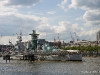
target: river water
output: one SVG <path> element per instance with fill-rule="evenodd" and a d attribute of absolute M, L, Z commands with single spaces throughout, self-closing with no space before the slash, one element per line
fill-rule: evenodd
<path fill-rule="evenodd" d="M 97 58 L 91 57 L 85 57 L 84 56 L 83 61 L 40 61 L 30 62 L 22 60 L 11 60 L 9 64 L 9 61 L 7 64 L 6 61 L 1 58 L 0 59 L 0 75 L 100 75 L 100 57 L 95 57 Z"/>

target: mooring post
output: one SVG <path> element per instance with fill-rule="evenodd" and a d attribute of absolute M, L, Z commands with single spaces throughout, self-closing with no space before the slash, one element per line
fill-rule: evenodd
<path fill-rule="evenodd" d="M 7 64 L 7 60 L 6 58 L 6 62 Z"/>
<path fill-rule="evenodd" d="M 8 55 L 8 59 L 10 63 L 10 55 Z"/>
<path fill-rule="evenodd" d="M 34 54 L 30 54 L 29 57 L 29 61 L 31 62 L 35 60 Z"/>
<path fill-rule="evenodd" d="M 4 56 L 7 64 L 7 60 L 9 60 L 10 63 L 10 55 L 6 55 Z"/>

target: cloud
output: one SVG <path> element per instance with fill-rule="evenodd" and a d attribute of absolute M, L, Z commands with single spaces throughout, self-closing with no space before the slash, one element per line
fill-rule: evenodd
<path fill-rule="evenodd" d="M 88 10 L 88 12 L 87 10 L 83 16 L 83 18 L 86 22 L 86 25 L 90 26 L 93 25 L 100 25 L 100 16 L 99 18 L 100 14 L 100 10 Z"/>
<path fill-rule="evenodd" d="M 80 27 L 78 24 L 71 24 L 70 22 L 67 21 L 61 21 L 61 22 L 60 21 L 58 26 L 53 26 L 52 28 L 55 30 L 56 33 L 60 33 L 62 35 L 63 34 L 64 37 L 62 39 L 64 39 L 65 36 L 66 36 L 66 39 L 70 39 L 71 41 L 70 32 L 75 32 L 79 34 L 81 34 L 81 32 L 83 32 L 84 31 L 84 28 Z M 81 37 L 82 35 L 80 35 Z M 79 31 L 80 31 L 80 32 Z M 66 35 L 67 35 L 67 36 Z"/>
<path fill-rule="evenodd" d="M 100 21 L 100 10 L 89 10 L 88 12 L 87 10 L 83 16 L 83 19 L 90 21 Z"/>
<path fill-rule="evenodd" d="M 68 41 L 72 40 L 71 37 L 70 33 L 71 31 L 73 38 L 74 36 L 74 38 L 76 42 L 76 38 L 74 33 L 75 31 L 77 35 L 80 39 L 81 40 L 85 39 L 88 40 L 89 40 L 90 36 L 92 40 L 95 40 L 96 36 L 95 33 L 96 35 L 96 32 L 100 29 L 92 27 L 87 28 L 89 27 L 82 27 L 82 26 L 78 24 L 74 24 L 70 22 L 66 21 L 61 21 L 60 20 L 59 25 L 52 25 L 54 26 L 50 25 L 46 20 L 46 23 L 42 23 L 42 25 L 37 26 L 36 29 L 37 29 L 39 34 L 40 34 L 40 38 L 45 38 L 46 40 L 53 41 L 55 35 L 56 40 L 58 40 L 57 36 L 58 38 L 58 32 L 59 34 L 60 40 L 62 41 L 63 40 L 68 42 Z M 92 36 L 93 34 L 94 36 Z M 88 30 L 89 29 L 91 30 Z"/>
<path fill-rule="evenodd" d="M 70 27 L 70 22 L 64 21 L 59 22 L 59 25 L 51 27 L 55 30 L 56 33 L 61 33 L 65 31 L 66 29 L 67 31 L 66 27 Z"/>
<path fill-rule="evenodd" d="M 1 15 L 0 16 L 0 34 L 5 35 L 11 35 L 19 31 L 20 30 L 21 30 L 26 33 L 27 33 L 27 31 L 35 29 L 37 26 L 42 25 L 42 23 L 46 23 L 46 20 L 45 22 L 44 17 L 42 17 L 44 18 L 33 15 L 26 15 L 17 13 L 13 13 L 15 12 L 9 14 L 6 12 L 5 14 Z"/>
<path fill-rule="evenodd" d="M 72 32 L 74 37 L 75 37 L 74 33 L 75 31 L 80 38 L 84 35 L 85 36 L 91 35 L 90 34 L 89 32 L 87 35 L 88 30 L 84 30 L 86 29 L 82 27 L 77 24 L 73 24 L 67 21 L 61 21 L 60 20 L 59 25 L 53 25 L 53 26 L 48 23 L 47 25 L 47 23 L 43 23 L 43 24 L 36 27 L 36 28 L 38 31 L 39 34 L 40 32 L 40 38 L 46 38 L 46 40 L 53 41 L 54 36 L 55 36 L 57 40 L 58 34 L 57 36 L 58 32 L 60 35 L 60 39 L 63 40 L 67 41 L 66 40 L 68 41 L 72 39 L 71 38 L 70 32 Z"/>
<path fill-rule="evenodd" d="M 32 31 L 32 30 L 36 30 L 36 31 L 41 33 L 42 36 L 39 37 L 43 38 L 44 34 L 43 33 L 47 32 L 47 33 L 52 31 L 53 30 L 50 31 L 50 26 L 48 26 L 47 18 L 43 17 L 39 17 L 34 15 L 26 15 L 18 13 L 13 13 L 15 12 L 8 14 L 6 11 L 7 14 L 0 15 L 0 35 L 2 35 L 3 36 L 1 40 L 2 40 L 1 43 L 5 43 L 6 44 L 7 43 L 8 44 L 10 38 L 11 40 L 11 38 L 14 33 L 15 37 L 12 37 L 15 39 L 12 39 L 13 43 L 14 44 L 15 44 L 17 37 L 16 33 L 19 34 L 21 29 L 22 33 L 23 36 L 28 35 L 33 32 Z M 25 37 L 23 41 L 30 40 L 32 39 L 26 38 Z M 4 40 L 5 39 L 7 40 Z"/>
<path fill-rule="evenodd" d="M 46 13 L 48 14 L 55 14 L 55 11 L 50 11 L 48 12 Z"/>
<path fill-rule="evenodd" d="M 38 2 L 41 2 L 43 0 L 9 0 L 7 1 L 9 2 L 4 5 L 11 6 L 19 6 L 17 5 L 24 6 L 31 6 Z"/>
<path fill-rule="evenodd" d="M 83 21 L 83 16 L 81 16 L 75 19 L 77 21 Z"/>
<path fill-rule="evenodd" d="M 0 0 L 0 5 L 1 4 L 0 6 L 0 11 L 1 9 L 0 14 L 0 35 L 3 35 L 2 39 L 2 43 L 5 42 L 3 43 L 8 43 L 10 38 L 11 38 L 14 33 L 15 36 L 17 32 L 19 35 L 20 29 L 22 32 L 24 37 L 25 34 L 29 35 L 29 33 L 32 33 L 32 30 L 35 30 L 41 34 L 40 37 L 41 38 L 43 38 L 44 37 L 46 32 L 48 33 L 52 33 L 54 31 L 50 28 L 52 27 L 48 24 L 48 19 L 45 17 L 40 17 L 33 14 L 27 14 L 29 13 L 23 14 L 22 14 L 14 7 L 8 8 L 10 7 L 3 6 L 6 2 L 4 2 L 3 0 L 3 5 L 2 2 Z M 16 39 L 12 41 L 14 41 L 17 39 L 15 38 L 13 39 Z"/>
<path fill-rule="evenodd" d="M 71 8 L 80 8 L 85 10 L 92 9 L 90 10 L 96 9 L 100 9 L 100 0 L 72 0 L 72 4 L 68 6 Z"/>
<path fill-rule="evenodd" d="M 80 38 L 81 40 L 83 37 L 85 38 L 90 36 L 94 39 L 97 36 L 91 36 L 93 35 L 99 30 L 99 27 L 94 30 L 92 29 L 94 28 L 90 25 L 98 25 L 100 24 L 100 20 L 99 15 L 100 17 L 99 4 L 98 6 L 99 1 L 97 0 L 90 0 L 83 2 L 83 0 L 72 0 L 72 5 L 71 3 L 70 8 L 79 8 L 86 11 L 81 17 L 76 19 L 77 20 L 83 20 L 87 23 L 83 24 L 85 25 L 85 27 L 76 23 L 68 22 L 70 21 L 64 21 L 64 17 L 63 20 L 58 18 L 57 17 L 59 16 L 55 16 L 57 19 L 54 20 L 54 17 L 53 18 L 53 19 L 56 23 L 51 23 L 51 20 L 46 17 L 48 16 L 44 15 L 39 16 L 35 16 L 38 15 L 37 12 L 33 12 L 31 9 L 31 11 L 26 9 L 24 8 L 21 12 L 20 9 L 15 7 L 19 6 L 31 6 L 39 2 L 44 0 L 3 0 L 1 1 L 0 2 L 0 35 L 3 35 L 2 40 L 1 38 L 2 43 L 8 43 L 11 38 L 13 37 L 12 41 L 15 41 L 17 37 L 17 35 L 13 36 L 12 35 L 20 32 L 20 30 L 22 31 L 23 35 L 23 41 L 30 40 L 30 38 L 26 38 L 25 34 L 28 35 L 30 34 L 28 33 L 32 33 L 32 30 L 36 30 L 36 32 L 40 34 L 39 38 L 42 38 L 47 40 L 51 40 L 53 41 L 54 36 L 58 37 L 57 33 L 58 34 L 59 32 L 60 38 L 61 40 L 65 40 L 69 41 L 71 40 L 71 36 L 70 33 L 71 31 L 74 38 L 75 38 L 74 32 L 76 32 L 76 33 Z M 61 4 L 58 4 L 58 6 L 62 8 L 65 12 L 67 10 L 68 6 L 68 0 L 62 0 Z M 51 11 L 50 12 L 48 8 L 49 13 L 48 11 L 47 14 L 55 14 L 55 11 Z M 60 16 L 65 16 L 64 14 Z M 23 12 L 24 12 L 24 14 L 20 13 Z M 41 13 L 41 11 L 39 10 L 40 12 L 38 13 Z M 91 8 L 92 3 L 93 5 Z M 10 5 L 11 7 L 11 8 L 9 7 Z M 92 27 L 87 27 L 90 26 Z M 96 4 L 97 2 L 97 6 Z M 13 5 L 14 7 L 12 7 Z M 23 10 L 25 9 L 25 11 Z M 72 14 L 71 16 L 73 16 Z M 28 37 L 30 37 L 29 35 Z M 4 6 L 5 5 L 7 6 Z"/>
<path fill-rule="evenodd" d="M 85 27 L 80 25 L 76 23 L 74 24 L 70 22 L 66 21 L 62 21 L 58 23 L 60 24 L 58 26 L 54 26 L 52 27 L 55 31 L 55 33 L 59 33 L 60 35 L 60 39 L 63 40 L 68 41 L 72 40 L 71 37 L 70 32 L 71 32 L 74 39 L 76 42 L 76 38 L 74 32 L 75 32 L 80 39 L 81 40 L 85 39 L 88 40 L 89 40 L 90 37 L 91 40 L 95 40 L 96 38 L 96 34 L 99 29 L 100 28 L 94 27 Z M 87 36 L 88 36 L 88 37 L 87 38 Z"/>
<path fill-rule="evenodd" d="M 87 30 L 83 27 L 81 27 L 81 26 L 77 24 L 73 24 L 67 21 L 61 21 L 60 20 L 59 25 L 53 25 L 53 26 L 48 23 L 48 19 L 44 18 L 46 17 L 42 18 L 39 18 L 39 17 L 35 20 L 36 22 L 35 24 L 34 19 L 35 18 L 31 18 L 31 20 L 29 14 L 28 17 L 27 16 L 25 21 L 25 15 L 21 15 L 23 16 L 22 18 L 18 16 L 17 16 L 14 18 L 12 19 L 15 19 L 10 22 L 12 23 L 9 23 L 9 25 L 0 25 L 1 27 L 0 26 L 2 32 L 3 30 L 4 32 L 4 34 L 9 36 L 3 36 L 2 38 L 2 42 L 0 43 L 7 43 L 7 45 L 10 38 L 12 42 L 13 40 L 13 43 L 14 45 L 17 39 L 17 35 L 11 36 L 8 35 L 12 35 L 12 34 L 17 32 L 18 33 L 20 29 L 22 29 L 23 37 L 23 41 L 31 40 L 31 37 L 30 39 L 29 33 L 33 33 L 32 32 L 33 29 L 37 31 L 36 32 L 40 34 L 39 37 L 40 38 L 41 38 L 45 39 L 49 41 L 53 41 L 54 36 L 55 36 L 57 40 L 58 34 L 57 36 L 58 32 L 60 36 L 60 40 L 68 41 L 72 39 L 71 38 L 70 32 L 72 32 L 72 34 L 75 40 L 75 37 L 74 32 L 76 32 L 76 33 L 79 37 L 79 38 L 90 36 L 93 34 L 96 34 L 94 33 L 98 30 L 95 30 L 95 31 L 91 29 L 92 30 Z M 12 22 L 12 21 L 17 22 L 15 21 L 20 22 L 18 23 L 20 24 L 12 25 L 16 23 L 13 23 Z M 29 36 L 26 37 L 24 34 L 24 33 Z M 3 27 L 6 29 L 1 28 L 2 27 Z M 33 22 L 30 21 L 32 20 Z M 39 24 L 36 24 L 37 23 Z M 8 32 L 5 32 L 6 31 Z M 94 37 L 95 39 L 95 36 Z M 5 39 L 7 40 L 4 40 Z"/>
<path fill-rule="evenodd" d="M 83 15 L 83 17 L 82 17 L 85 22 L 84 25 L 90 27 L 88 26 L 96 25 L 100 25 L 100 16 L 99 18 L 100 14 L 100 0 L 72 0 L 72 4 L 69 5 L 69 8 L 76 8 L 74 9 L 79 8 L 86 11 L 85 12 Z"/>
<path fill-rule="evenodd" d="M 61 4 L 58 4 L 59 8 L 60 7 L 65 11 L 67 11 L 66 4 L 67 6 L 67 0 L 62 0 Z"/>

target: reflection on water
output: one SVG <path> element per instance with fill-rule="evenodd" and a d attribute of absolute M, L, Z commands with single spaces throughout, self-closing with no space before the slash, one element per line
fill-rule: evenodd
<path fill-rule="evenodd" d="M 67 62 L 61 61 L 36 61 L 31 63 L 27 61 L 19 60 L 21 61 L 15 60 L 11 60 L 11 62 L 10 63 L 6 63 L 6 62 L 4 59 L 3 61 L 1 57 L 0 60 L 0 75 L 100 75 L 100 66 L 99 68 L 100 64 L 99 65 L 100 61 L 100 57 L 95 58 L 91 57 L 86 57 L 85 59 L 84 57 L 82 62 L 80 61 L 65 61 Z"/>

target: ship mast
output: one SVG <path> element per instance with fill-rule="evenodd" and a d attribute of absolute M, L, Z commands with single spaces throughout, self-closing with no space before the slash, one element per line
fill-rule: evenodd
<path fill-rule="evenodd" d="M 20 44 L 22 40 L 22 33 L 20 29 L 20 33 L 19 36 L 16 32 L 18 41 Z"/>
<path fill-rule="evenodd" d="M 36 31 L 34 29 L 32 34 L 28 34 L 31 35 L 31 39 L 32 37 L 31 41 L 32 45 L 31 48 L 32 50 L 36 50 L 37 48 L 37 42 L 39 34 L 36 34 Z"/>

